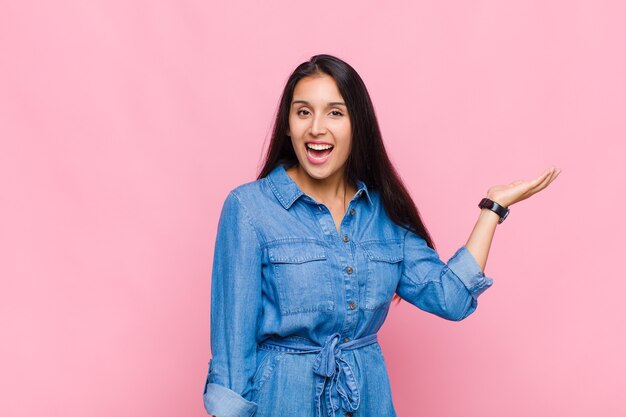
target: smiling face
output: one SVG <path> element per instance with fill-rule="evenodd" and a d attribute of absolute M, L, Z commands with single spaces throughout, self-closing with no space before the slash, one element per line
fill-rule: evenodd
<path fill-rule="evenodd" d="M 325 74 L 302 78 L 295 86 L 289 114 L 289 135 L 301 169 L 314 179 L 324 179 L 338 175 L 342 177 L 345 164 L 351 151 L 351 125 L 345 102 L 339 91 L 333 78 Z"/>

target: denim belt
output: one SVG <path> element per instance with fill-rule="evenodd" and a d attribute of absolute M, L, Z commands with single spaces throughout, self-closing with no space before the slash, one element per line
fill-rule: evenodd
<path fill-rule="evenodd" d="M 313 371 L 318 377 L 316 384 L 316 402 L 317 416 L 322 417 L 321 406 L 321 398 L 327 381 L 330 385 L 327 393 L 327 404 L 329 416 L 333 416 L 338 407 L 339 400 L 336 395 L 341 396 L 343 407 L 348 411 L 356 411 L 359 406 L 360 398 L 357 381 L 350 366 L 341 356 L 341 351 L 355 349 L 377 342 L 377 333 L 339 344 L 340 333 L 335 333 L 327 337 L 323 347 L 307 344 L 305 339 L 292 339 L 270 338 L 261 343 L 258 347 L 290 353 L 310 353 L 319 352 L 315 360 Z"/>

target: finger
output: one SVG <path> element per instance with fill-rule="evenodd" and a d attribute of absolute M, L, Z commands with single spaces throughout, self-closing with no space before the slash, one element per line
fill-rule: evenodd
<path fill-rule="evenodd" d="M 551 176 L 550 180 L 546 185 L 546 187 L 550 184 L 557 178 L 561 171 L 560 169 L 556 169 L 554 173 Z"/>
<path fill-rule="evenodd" d="M 560 171 L 558 168 L 554 167 L 553 167 L 545 183 L 540 184 L 540 188 L 535 191 L 536 192 L 548 186 L 558 175 Z"/>
<path fill-rule="evenodd" d="M 530 181 L 523 184 L 524 185 L 526 189 L 525 193 L 534 193 L 534 190 L 538 189 L 546 180 L 546 179 L 550 177 L 543 175 L 531 181 Z"/>
<path fill-rule="evenodd" d="M 522 196 L 525 198 L 533 194 L 533 190 L 537 188 L 537 187 L 541 185 L 542 181 L 544 181 L 549 172 L 547 171 L 541 175 L 533 180 L 527 181 L 516 181 L 512 184 L 517 187 L 518 186 L 525 190 L 522 192 Z"/>
<path fill-rule="evenodd" d="M 554 170 L 548 170 L 546 174 L 543 175 L 545 176 L 540 177 L 541 179 L 542 180 L 533 186 L 528 190 L 529 196 L 539 191 L 549 184 L 551 177 L 552 179 L 552 175 L 554 172 Z"/>
<path fill-rule="evenodd" d="M 559 176 L 558 175 L 563 171 L 559 168 L 558 168 L 555 173 L 552 179 L 551 178 L 551 182 L 555 180 L 553 179 L 557 179 L 555 178 Z"/>
<path fill-rule="evenodd" d="M 545 170 L 540 176 L 531 181 L 530 180 L 530 185 L 533 187 L 542 182 L 546 177 L 546 176 L 550 174 L 550 169 Z"/>
<path fill-rule="evenodd" d="M 532 181 L 525 183 L 528 188 L 522 195 L 522 199 L 526 199 L 531 196 L 540 191 L 544 188 L 551 183 L 551 182 L 558 174 L 556 167 L 552 167 L 547 170 L 539 177 Z"/>
<path fill-rule="evenodd" d="M 548 175 L 546 177 L 541 183 L 540 186 L 541 188 L 539 189 L 545 188 L 551 181 L 554 176 L 555 172 L 556 172 L 556 168 L 551 168 Z"/>
<path fill-rule="evenodd" d="M 552 173 L 550 182 L 551 182 L 558 176 L 561 171 L 562 170 L 554 166 L 554 169 Z"/>

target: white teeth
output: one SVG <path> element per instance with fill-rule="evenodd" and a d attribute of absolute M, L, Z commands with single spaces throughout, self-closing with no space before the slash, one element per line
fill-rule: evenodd
<path fill-rule="evenodd" d="M 324 160 L 329 157 L 330 154 L 323 157 L 317 157 L 312 154 L 310 149 L 307 148 L 307 155 L 313 159 L 318 160 Z"/>
<path fill-rule="evenodd" d="M 323 150 L 328 149 L 333 147 L 332 145 L 316 144 L 309 143 L 309 144 L 305 145 L 308 147 L 315 150 Z"/>

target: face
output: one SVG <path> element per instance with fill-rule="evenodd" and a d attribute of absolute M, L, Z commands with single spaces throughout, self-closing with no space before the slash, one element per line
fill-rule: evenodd
<path fill-rule="evenodd" d="M 325 74 L 302 78 L 296 85 L 291 104 L 289 118 L 289 129 L 287 133 L 290 137 L 301 169 L 314 179 L 324 179 L 338 175 L 343 175 L 343 170 L 351 149 L 351 125 L 344 99 L 341 95 L 334 80 L 331 76 Z"/>

